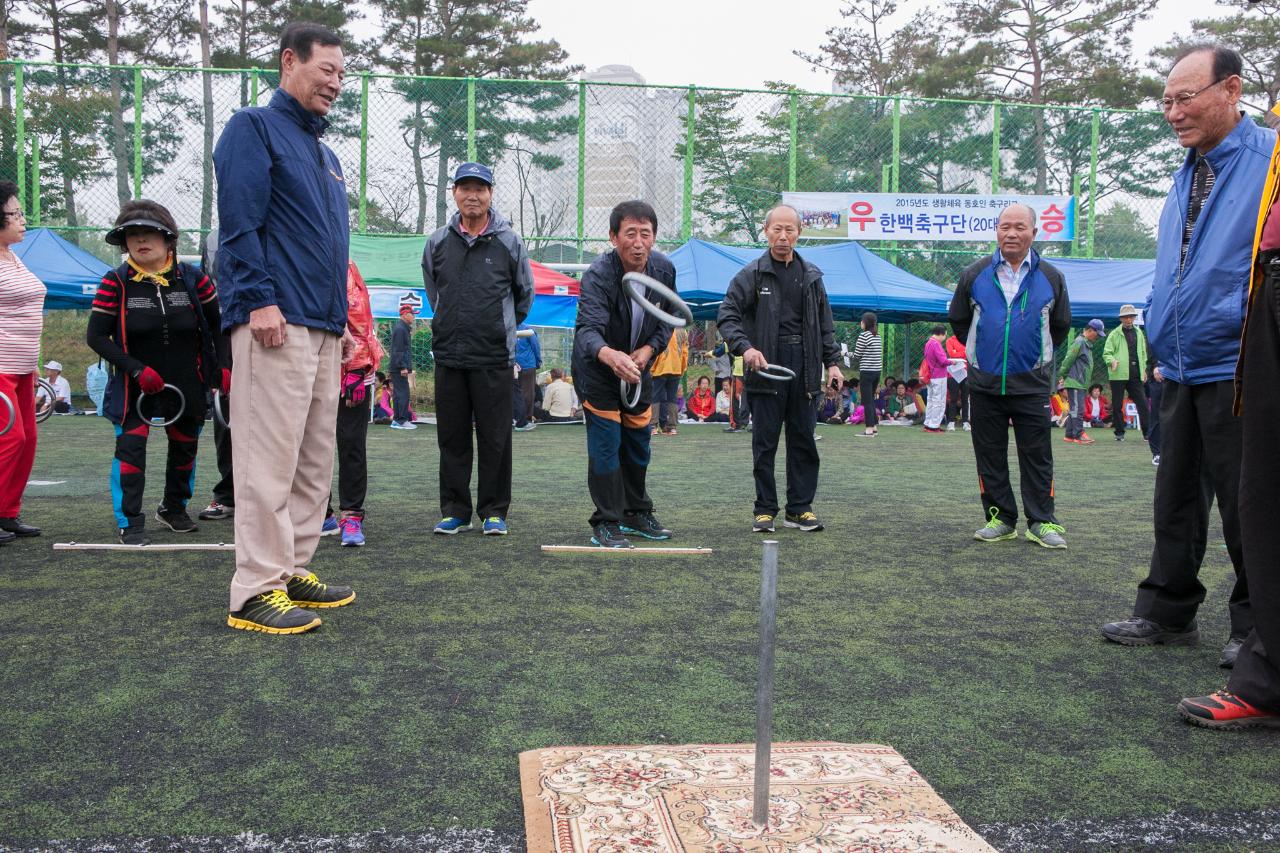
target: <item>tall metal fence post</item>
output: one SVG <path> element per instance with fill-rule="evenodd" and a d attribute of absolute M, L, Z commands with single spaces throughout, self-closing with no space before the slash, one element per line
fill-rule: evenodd
<path fill-rule="evenodd" d="M 1097 187 L 1098 154 L 1100 130 L 1100 111 L 1094 107 L 1092 117 L 1089 191 L 1087 233 L 1088 244 L 1086 254 L 1087 258 L 1093 258 L 1095 253 L 1095 219 Z"/>
<path fill-rule="evenodd" d="M 31 188 L 32 192 L 30 204 L 31 218 L 31 224 L 35 227 L 41 227 L 41 185 L 40 162 L 40 144 L 38 136 L 32 136 L 31 165 Z"/>
<path fill-rule="evenodd" d="M 136 64 L 133 68 L 134 96 L 133 145 L 134 199 L 142 198 L 143 138 L 143 82 L 142 69 Z"/>
<path fill-rule="evenodd" d="M 788 191 L 795 191 L 796 187 L 798 128 L 798 94 L 794 88 L 790 92 L 789 104 L 790 120 L 789 146 Z"/>
<path fill-rule="evenodd" d="M 576 229 L 578 262 L 582 263 L 584 255 L 585 215 L 586 131 L 587 83 L 583 80 L 579 80 L 578 107 L 578 150 L 576 200 L 577 214 Z"/>
<path fill-rule="evenodd" d="M 1072 249 L 1071 254 L 1075 256 L 1079 255 L 1080 242 L 1079 213 L 1079 202 L 1082 186 L 1082 176 L 1078 173 L 1073 177 L 1072 195 L 1076 205 L 1076 222 L 1073 230 Z"/>
<path fill-rule="evenodd" d="M 899 191 L 900 172 L 901 98 L 896 96 L 893 101 L 892 122 L 892 148 L 891 191 L 895 193 Z M 897 265 L 897 241 L 891 241 L 890 245 L 891 249 L 889 259 L 891 263 Z"/>
<path fill-rule="evenodd" d="M 1001 142 L 1000 107 L 999 103 L 992 102 L 992 148 L 991 171 L 991 191 L 994 195 L 1000 191 L 1001 160 L 1000 154 L 1001 148 Z"/>
<path fill-rule="evenodd" d="M 250 99 L 253 106 L 257 105 L 259 93 L 259 69 L 255 67 L 250 70 Z"/>
<path fill-rule="evenodd" d="M 477 160 L 476 129 L 476 83 L 475 78 L 469 76 L 466 80 L 467 108 L 467 159 L 473 162 Z"/>
<path fill-rule="evenodd" d="M 687 241 L 691 238 L 692 224 L 692 193 L 694 164 L 696 105 L 696 88 L 691 85 L 688 89 L 687 98 L 686 139 L 684 157 L 684 180 L 682 194 L 682 222 L 681 237 L 683 241 Z"/>
<path fill-rule="evenodd" d="M 358 216 L 358 229 L 361 234 L 367 233 L 367 210 L 366 195 L 368 171 L 368 117 L 369 95 L 369 73 L 364 71 L 361 75 L 361 100 L 360 104 L 361 116 Z"/>
<path fill-rule="evenodd" d="M 20 61 L 14 64 L 15 74 L 15 98 L 14 102 L 15 116 L 17 183 L 20 205 L 27 210 L 26 149 L 24 80 L 24 65 Z"/>

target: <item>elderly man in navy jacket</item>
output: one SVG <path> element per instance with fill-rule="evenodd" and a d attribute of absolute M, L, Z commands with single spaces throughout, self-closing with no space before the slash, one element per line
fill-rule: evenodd
<path fill-rule="evenodd" d="M 1276 135 L 1239 113 L 1242 61 L 1235 51 L 1218 46 L 1194 46 L 1183 52 L 1167 78 L 1163 100 L 1165 118 L 1189 153 L 1177 172 L 1160 219 L 1153 287 L 1145 313 L 1150 351 L 1156 356 L 1155 378 L 1164 385 L 1160 410 L 1161 452 L 1154 497 L 1155 543 L 1148 576 L 1140 583 L 1132 618 L 1104 625 L 1101 632 L 1109 640 L 1126 645 L 1185 644 L 1199 641 L 1196 612 L 1207 591 L 1197 578 L 1206 547 L 1210 503 L 1216 497 L 1236 581 L 1229 600 L 1230 636 L 1219 663 L 1230 668 L 1253 624 L 1245 576 L 1238 506 L 1242 437 L 1240 421 L 1233 415 L 1234 378 L 1251 273 L 1256 216 Z"/>
<path fill-rule="evenodd" d="M 320 139 L 328 123 L 324 118 L 339 95 L 345 67 L 340 37 L 319 25 L 292 23 L 284 29 L 280 47 L 281 82 L 267 107 L 243 109 L 230 118 L 214 152 L 220 232 L 218 262 L 223 328 L 231 338 L 234 366 L 230 411 L 234 434 L 236 572 L 231 584 L 229 626 L 274 634 L 302 633 L 321 624 L 308 608 L 331 608 L 350 603 L 356 596 L 350 588 L 323 584 L 307 569 L 319 538 L 332 478 L 340 369 L 347 319 L 348 212 L 345 181 L 337 157 Z"/>

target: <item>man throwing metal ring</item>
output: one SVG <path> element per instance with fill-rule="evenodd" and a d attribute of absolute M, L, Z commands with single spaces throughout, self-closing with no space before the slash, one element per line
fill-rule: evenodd
<path fill-rule="evenodd" d="M 630 547 L 626 532 L 661 541 L 673 535 L 653 515 L 653 503 L 646 491 L 646 475 L 650 456 L 651 360 L 666 348 L 672 328 L 635 303 L 631 285 L 622 280 L 627 273 L 640 273 L 675 289 L 675 268 L 665 255 L 653 250 L 657 227 L 656 211 L 644 201 L 628 201 L 615 206 L 610 215 L 609 234 L 614 250 L 597 258 L 583 275 L 575 331 L 572 365 L 574 386 L 583 405 L 588 451 L 588 484 L 595 510 L 590 519 L 593 544 L 614 548 Z M 657 306 L 661 297 L 643 290 L 643 298 Z"/>
<path fill-rule="evenodd" d="M 756 494 L 753 532 L 773 532 L 778 507 L 774 463 L 780 434 L 785 423 L 787 494 L 785 526 L 813 533 L 824 527 L 812 508 L 820 466 L 814 430 L 825 381 L 840 389 L 844 378 L 837 365 L 839 352 L 834 340 L 834 323 L 820 268 L 802 259 L 794 249 L 801 230 L 800 214 L 790 205 L 777 205 L 766 214 L 765 233 L 769 251 L 747 265 L 732 279 L 717 318 L 717 327 L 734 355 L 741 356 L 748 372 L 746 389 L 754 425 L 752 443 Z"/>

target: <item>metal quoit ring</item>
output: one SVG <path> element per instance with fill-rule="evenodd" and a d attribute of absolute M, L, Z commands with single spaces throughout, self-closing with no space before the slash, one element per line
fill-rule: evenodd
<path fill-rule="evenodd" d="M 36 384 L 38 388 L 43 388 L 49 404 L 42 410 L 36 411 L 35 420 L 37 424 L 42 423 L 50 418 L 54 412 L 54 408 L 56 401 L 56 392 L 51 383 L 43 379 L 38 379 Z"/>
<path fill-rule="evenodd" d="M 638 405 L 642 390 L 642 382 L 633 385 L 620 378 L 620 392 L 625 408 L 629 409 L 633 409 Z M 634 387 L 634 393 L 629 399 L 628 397 Z"/>
<path fill-rule="evenodd" d="M 180 405 L 177 412 L 173 417 L 166 421 L 147 417 L 142 410 L 142 402 L 148 395 L 144 392 L 140 392 L 135 405 L 136 412 L 141 420 L 149 426 L 158 427 L 169 427 L 185 414 L 186 402 L 185 396 L 181 390 L 174 385 L 166 383 L 163 390 L 170 390 L 178 395 Z"/>
<path fill-rule="evenodd" d="M 630 272 L 623 275 L 623 282 L 628 286 L 633 301 L 646 312 L 665 324 L 677 328 L 682 328 L 693 323 L 693 314 L 686 302 L 671 288 L 651 277 L 640 273 Z M 675 306 L 681 317 L 671 314 L 644 298 L 644 290 L 656 293 Z"/>
<path fill-rule="evenodd" d="M 795 378 L 795 371 L 783 365 L 769 363 L 762 369 L 755 371 L 756 375 L 762 378 L 777 382 L 788 381 Z"/>
<path fill-rule="evenodd" d="M 231 429 L 228 416 L 224 416 L 221 404 L 222 400 L 221 389 L 214 388 L 212 392 L 212 399 L 213 417 L 216 423 L 224 429 L 229 431 Z"/>
<path fill-rule="evenodd" d="M 7 434 L 15 424 L 17 420 L 17 412 L 14 404 L 10 397 L 2 392 L 0 392 L 0 404 L 8 411 L 8 418 L 5 424 L 0 430 L 0 436 Z"/>

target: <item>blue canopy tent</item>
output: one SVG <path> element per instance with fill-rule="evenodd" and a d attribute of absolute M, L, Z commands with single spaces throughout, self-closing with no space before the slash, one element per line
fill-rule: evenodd
<path fill-rule="evenodd" d="M 952 292 L 902 270 L 855 242 L 803 248 L 801 254 L 821 268 L 833 314 L 837 320 L 857 321 L 864 311 L 874 311 L 881 323 L 900 323 L 921 320 L 942 320 L 946 318 Z M 677 270 L 677 286 L 680 293 L 695 309 L 695 316 L 704 319 L 713 318 L 732 278 L 745 263 L 760 256 L 762 249 L 730 247 L 699 240 L 692 240 L 669 254 Z"/>
<path fill-rule="evenodd" d="M 1155 260 L 1118 260 L 1063 258 L 1052 257 L 1048 259 L 1065 277 L 1073 315 L 1073 325 L 1078 327 L 1095 317 L 1101 319 L 1109 330 L 1117 321 L 1117 315 L 1122 305 L 1131 304 L 1142 310 L 1152 288 Z"/>
<path fill-rule="evenodd" d="M 37 228 L 27 231 L 22 242 L 13 245 L 12 250 L 22 261 L 47 287 L 45 309 L 89 309 L 99 284 L 111 267 L 100 259 L 66 240 L 47 228 Z"/>
<path fill-rule="evenodd" d="M 380 318 L 396 318 L 402 301 L 414 304 L 418 319 L 429 319 L 432 313 L 422 285 L 422 255 L 426 238 L 420 235 L 397 237 L 351 235 L 349 253 L 368 285 L 374 316 Z M 569 328 L 574 327 L 578 294 L 578 282 L 535 263 L 533 267 L 536 293 L 532 309 L 525 322 L 530 326 Z"/>

